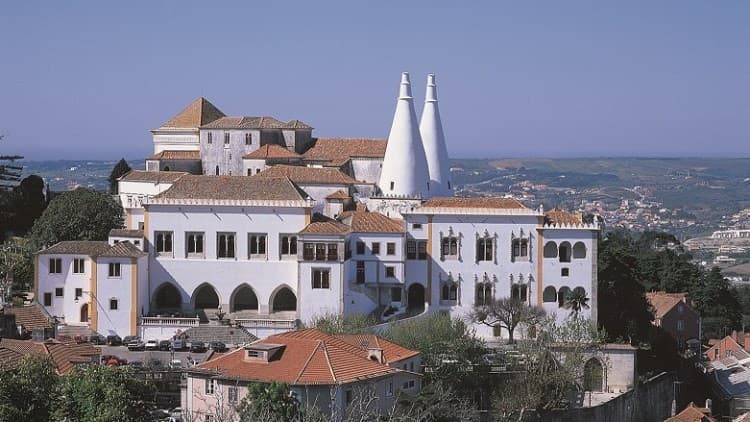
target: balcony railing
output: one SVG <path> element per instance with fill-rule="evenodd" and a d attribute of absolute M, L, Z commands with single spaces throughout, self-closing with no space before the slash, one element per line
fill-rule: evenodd
<path fill-rule="evenodd" d="M 296 325 L 294 320 L 266 319 L 238 318 L 234 320 L 236 324 L 240 325 L 246 328 L 262 328 L 285 329 L 295 329 Z"/>
<path fill-rule="evenodd" d="M 174 326 L 197 327 L 200 323 L 199 318 L 186 318 L 176 317 L 159 316 L 155 317 L 141 317 L 141 325 L 146 326 Z"/>

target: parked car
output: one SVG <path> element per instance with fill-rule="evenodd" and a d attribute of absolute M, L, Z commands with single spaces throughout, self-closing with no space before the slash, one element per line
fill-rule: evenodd
<path fill-rule="evenodd" d="M 207 351 L 206 344 L 200 341 L 195 341 L 191 343 L 190 350 L 193 353 L 203 353 Z"/>
<path fill-rule="evenodd" d="M 138 338 L 133 339 L 135 340 L 130 341 L 127 345 L 128 350 L 133 351 L 141 351 L 145 350 L 145 343 Z"/>
<path fill-rule="evenodd" d="M 227 351 L 227 347 L 223 342 L 215 341 L 210 343 L 210 348 L 215 352 L 219 352 L 219 353 Z"/>
<path fill-rule="evenodd" d="M 176 351 L 180 351 L 185 349 L 186 348 L 186 344 L 184 340 L 178 339 L 177 339 L 172 342 L 172 349 Z"/>
<path fill-rule="evenodd" d="M 153 351 L 158 350 L 159 346 L 158 341 L 154 339 L 153 339 L 146 341 L 144 348 L 146 350 Z"/>
<path fill-rule="evenodd" d="M 143 366 L 143 362 L 139 361 L 130 361 L 132 362 L 128 362 L 127 365 L 134 368 L 135 369 L 143 369 L 144 365 Z"/>
<path fill-rule="evenodd" d="M 159 340 L 158 349 L 161 351 L 168 351 L 171 349 L 172 343 L 168 340 L 161 340 L 160 342 Z"/>
<path fill-rule="evenodd" d="M 89 343 L 93 344 L 94 345 L 101 345 L 106 344 L 107 340 L 106 338 L 100 335 L 93 335 L 89 336 Z"/>
<path fill-rule="evenodd" d="M 126 336 L 122 341 L 125 346 L 127 346 L 127 345 L 135 340 L 139 340 L 141 339 L 137 336 Z"/>
<path fill-rule="evenodd" d="M 123 344 L 122 340 L 119 336 L 115 335 L 110 335 L 106 337 L 106 342 L 108 345 L 115 346 L 120 346 Z"/>

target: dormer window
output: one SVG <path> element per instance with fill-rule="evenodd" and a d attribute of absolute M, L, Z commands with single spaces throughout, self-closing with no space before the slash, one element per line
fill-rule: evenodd
<path fill-rule="evenodd" d="M 273 359 L 285 345 L 281 344 L 274 344 L 260 342 L 245 346 L 245 351 L 244 360 L 248 362 L 253 362 L 266 363 Z"/>

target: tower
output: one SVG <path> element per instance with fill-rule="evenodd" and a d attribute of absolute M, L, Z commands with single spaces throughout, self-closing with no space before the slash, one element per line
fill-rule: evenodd
<path fill-rule="evenodd" d="M 382 167 L 379 186 L 384 196 L 415 197 L 428 197 L 432 195 L 429 179 L 429 172 L 424 148 L 420 134 L 413 102 L 408 72 L 404 72 L 401 79 L 399 95 Z"/>
<path fill-rule="evenodd" d="M 427 78 L 427 85 L 425 97 L 425 103 L 421 118 L 419 129 L 423 143 L 427 161 L 430 179 L 430 188 L 432 195 L 449 196 L 453 196 L 453 189 L 450 177 L 450 171 L 449 160 L 439 111 L 435 78 L 435 74 L 429 74 Z"/>

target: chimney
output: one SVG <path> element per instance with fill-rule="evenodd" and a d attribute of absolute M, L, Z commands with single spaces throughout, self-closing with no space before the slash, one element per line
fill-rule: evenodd
<path fill-rule="evenodd" d="M 430 179 L 431 191 L 430 195 L 440 195 L 449 196 L 453 194 L 453 188 L 450 178 L 450 169 L 449 160 L 438 104 L 435 74 L 428 74 L 424 108 L 422 114 L 419 128 L 423 143 L 427 161 Z"/>
<path fill-rule="evenodd" d="M 379 348 L 371 347 L 369 348 L 368 349 L 368 359 L 372 360 L 381 364 L 384 364 L 384 358 L 383 349 Z"/>

